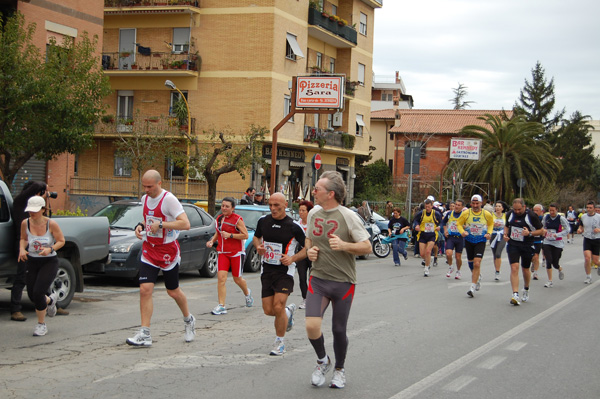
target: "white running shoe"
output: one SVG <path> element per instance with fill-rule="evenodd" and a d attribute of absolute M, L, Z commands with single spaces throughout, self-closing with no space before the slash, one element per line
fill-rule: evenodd
<path fill-rule="evenodd" d="M 195 332 L 195 322 L 196 320 L 194 316 L 190 314 L 190 319 L 191 320 L 187 321 L 184 320 L 185 328 L 185 340 L 186 342 L 190 342 L 194 340 Z"/>
<path fill-rule="evenodd" d="M 273 349 L 270 353 L 271 356 L 280 356 L 284 354 L 285 352 L 285 347 L 284 342 L 285 341 L 276 339 L 275 341 L 275 345 Z"/>
<path fill-rule="evenodd" d="M 218 305 L 210 312 L 214 315 L 220 315 L 227 314 L 227 310 L 226 309 L 223 305 L 220 304 Z"/>
<path fill-rule="evenodd" d="M 525 290 L 525 288 L 522 292 L 522 302 L 527 302 L 529 299 L 529 290 Z"/>
<path fill-rule="evenodd" d="M 538 276 L 537 272 L 534 271 L 533 274 L 533 280 L 538 280 Z"/>
<path fill-rule="evenodd" d="M 461 278 L 461 272 L 458 270 L 457 270 L 455 275 L 455 279 L 460 280 Z"/>
<path fill-rule="evenodd" d="M 327 373 L 331 368 L 332 365 L 329 356 L 327 358 L 327 363 L 321 363 L 317 362 L 317 363 L 311 377 L 311 384 L 314 386 L 322 386 L 325 382 L 325 377 Z"/>
<path fill-rule="evenodd" d="M 133 346 L 151 346 L 152 344 L 152 339 L 150 335 L 145 333 L 140 328 L 140 331 L 133 337 L 126 340 L 126 344 Z"/>
<path fill-rule="evenodd" d="M 480 275 L 476 284 L 475 289 L 477 291 L 479 291 L 481 287 L 481 279 L 482 279 L 481 275 Z"/>
<path fill-rule="evenodd" d="M 586 276 L 586 278 L 584 282 L 586 284 L 591 284 L 592 282 L 591 276 Z"/>
<path fill-rule="evenodd" d="M 300 309 L 305 309 L 306 307 L 306 299 L 303 299 L 303 301 L 301 303 L 298 307 Z"/>
<path fill-rule="evenodd" d="M 510 303 L 516 306 L 518 306 L 520 305 L 520 301 L 519 298 L 518 293 L 513 293 L 513 295 L 510 301 Z"/>
<path fill-rule="evenodd" d="M 438 266 L 437 259 L 438 258 L 434 258 L 433 267 L 437 267 Z"/>
<path fill-rule="evenodd" d="M 33 336 L 43 336 L 47 334 L 47 327 L 45 323 L 37 323 L 35 327 L 34 326 Z"/>
<path fill-rule="evenodd" d="M 254 303 L 254 300 L 251 294 L 251 291 L 248 287 L 248 294 L 249 295 L 245 296 L 246 307 L 252 307 Z"/>
<path fill-rule="evenodd" d="M 467 295 L 472 298 L 474 297 L 474 292 L 471 288 L 468 292 L 467 290 Z"/>
<path fill-rule="evenodd" d="M 49 297 L 51 301 L 47 306 L 47 314 L 49 317 L 53 317 L 56 315 L 57 311 L 57 295 L 56 293 L 52 293 Z"/>
<path fill-rule="evenodd" d="M 497 271 L 495 273 L 495 281 L 499 281 L 500 279 L 500 273 L 501 272 Z"/>
<path fill-rule="evenodd" d="M 428 277 L 430 273 L 429 270 L 429 266 L 426 266 L 424 270 L 424 277 Z"/>
<path fill-rule="evenodd" d="M 553 287 L 553 283 L 552 281 L 548 281 L 544 286 L 546 288 L 551 288 Z"/>
<path fill-rule="evenodd" d="M 286 331 L 287 332 L 291 331 L 294 325 L 294 314 L 297 308 L 298 307 L 294 304 L 291 304 L 285 307 L 290 311 L 290 316 L 288 317 L 288 321 Z"/>
<path fill-rule="evenodd" d="M 453 271 L 454 271 L 454 267 L 453 266 L 449 266 L 448 271 L 446 275 L 447 278 L 450 278 Z"/>
<path fill-rule="evenodd" d="M 563 280 L 564 278 L 564 272 L 561 270 L 559 270 L 559 280 Z"/>
<path fill-rule="evenodd" d="M 329 386 L 331 388 L 336 388 L 341 389 L 345 387 L 346 378 L 345 377 L 345 371 L 342 367 L 342 369 L 334 369 L 333 376 L 331 382 Z"/>

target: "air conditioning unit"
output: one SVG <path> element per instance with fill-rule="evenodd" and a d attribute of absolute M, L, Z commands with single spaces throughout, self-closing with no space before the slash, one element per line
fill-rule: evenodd
<path fill-rule="evenodd" d="M 336 127 L 341 127 L 342 125 L 342 112 L 337 112 L 333 114 L 333 116 L 332 125 Z"/>

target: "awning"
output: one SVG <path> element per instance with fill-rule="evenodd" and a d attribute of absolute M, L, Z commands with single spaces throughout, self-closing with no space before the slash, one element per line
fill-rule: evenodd
<path fill-rule="evenodd" d="M 292 50 L 292 52 L 297 56 L 295 57 L 304 58 L 304 55 L 297 41 L 295 36 L 289 33 L 287 33 L 287 40 Z"/>
<path fill-rule="evenodd" d="M 264 163 L 265 162 L 270 165 L 271 163 L 271 159 L 264 159 Z M 280 164 L 278 159 L 276 162 L 276 165 L 279 165 Z"/>
<path fill-rule="evenodd" d="M 306 166 L 307 165 L 303 162 L 294 161 L 290 161 L 290 167 L 298 167 L 302 168 Z"/>
<path fill-rule="evenodd" d="M 350 168 L 347 166 L 340 166 L 338 165 L 337 167 L 336 165 L 337 169 L 347 172 L 349 172 Z"/>
<path fill-rule="evenodd" d="M 366 126 L 363 120 L 363 116 L 358 114 L 356 116 L 356 123 L 360 126 L 364 127 Z"/>

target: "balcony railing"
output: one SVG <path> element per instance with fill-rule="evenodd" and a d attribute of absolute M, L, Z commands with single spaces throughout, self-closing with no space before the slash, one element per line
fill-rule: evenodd
<path fill-rule="evenodd" d="M 309 8 L 308 21 L 309 25 L 313 25 L 321 27 L 334 34 L 354 44 L 357 44 L 357 34 L 356 30 L 349 26 L 337 21 L 328 15 L 323 13 L 315 8 Z"/>
<path fill-rule="evenodd" d="M 184 70 L 199 71 L 201 63 L 201 58 L 196 54 L 181 53 L 159 52 L 138 53 L 133 52 L 106 52 L 102 53 L 102 66 L 104 70 Z"/>
<path fill-rule="evenodd" d="M 190 6 L 199 7 L 199 0 L 104 0 L 104 7 L 136 7 L 140 6 L 144 7 L 151 6 L 158 6 L 162 7 L 167 6 Z"/>
<path fill-rule="evenodd" d="M 313 143 L 317 143 L 321 149 L 326 145 L 347 149 L 354 149 L 355 137 L 345 132 L 339 131 L 332 131 L 310 126 L 304 126 L 304 142 Z"/>

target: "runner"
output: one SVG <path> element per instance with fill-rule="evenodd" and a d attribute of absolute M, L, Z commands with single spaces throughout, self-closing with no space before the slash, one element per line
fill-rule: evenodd
<path fill-rule="evenodd" d="M 408 232 L 410 228 L 410 224 L 407 219 L 401 216 L 401 209 L 398 207 L 394 207 L 392 213 L 392 217 L 389 221 L 388 226 L 388 232 L 390 237 L 394 235 L 404 235 L 393 240 L 391 244 L 394 263 L 395 266 L 401 266 L 399 254 L 402 254 L 405 260 L 407 260 L 408 255 L 405 248 L 408 238 Z"/>
<path fill-rule="evenodd" d="M 502 257 L 502 252 L 506 244 L 506 243 L 503 239 L 504 228 L 506 223 L 506 211 L 508 210 L 508 206 L 502 201 L 498 201 L 494 206 L 494 211 L 493 215 L 494 219 L 494 227 L 490 242 L 490 246 L 494 258 L 495 276 L 495 281 L 500 281 L 500 273 Z"/>
<path fill-rule="evenodd" d="M 298 272 L 299 284 L 303 300 L 298 309 L 305 309 L 306 305 L 306 299 L 308 287 L 308 276 L 310 272 L 311 264 L 309 258 L 305 258 L 296 262 Z M 310 211 L 314 206 L 311 201 L 303 200 L 299 202 L 298 213 L 300 218 L 296 222 L 303 230 L 306 236 L 308 225 L 307 218 Z M 303 248 L 299 248 L 299 250 L 303 250 Z"/>
<path fill-rule="evenodd" d="M 455 279 L 461 279 L 462 255 L 464 247 L 464 239 L 458 230 L 457 226 L 457 222 L 464 208 L 464 200 L 458 198 L 450 209 L 453 209 L 445 214 L 442 224 L 446 238 L 446 248 L 445 252 L 446 256 L 446 262 L 448 265 L 448 270 L 446 277 L 450 278 L 454 269 L 452 256 L 453 250 L 456 261 L 456 268 Z"/>
<path fill-rule="evenodd" d="M 583 243 L 584 259 L 584 266 L 586 275 L 585 284 L 592 284 L 591 273 L 591 264 L 592 260 L 596 264 L 600 263 L 599 257 L 600 253 L 600 214 L 595 213 L 595 205 L 594 201 L 589 201 L 586 205 L 586 213 L 580 216 L 581 225 L 578 230 L 578 234 L 583 234 L 584 239 Z"/>
<path fill-rule="evenodd" d="M 540 264 L 540 254 L 542 249 L 542 245 L 544 238 L 543 234 L 535 237 L 533 242 L 534 248 L 534 255 L 532 259 L 532 272 L 533 270 L 532 276 L 533 280 L 538 280 L 538 272 Z M 533 208 L 533 212 L 537 215 L 541 222 L 543 218 L 544 214 L 544 207 L 540 204 L 535 204 Z"/>
<path fill-rule="evenodd" d="M 221 208 L 221 214 L 215 219 L 216 231 L 211 240 L 207 241 L 206 246 L 209 248 L 213 247 L 214 243 L 218 241 L 218 271 L 217 275 L 218 279 L 218 305 L 210 312 L 214 315 L 222 315 L 227 313 L 226 305 L 226 284 L 229 270 L 231 269 L 234 282 L 239 286 L 245 297 L 245 302 L 247 307 L 252 307 L 254 302 L 250 290 L 247 286 L 246 280 L 242 277 L 245 258 L 245 241 L 248 237 L 248 233 L 242 217 L 234 212 L 236 199 L 230 197 L 226 197 L 222 199 Z"/>
<path fill-rule="evenodd" d="M 344 368 L 348 345 L 348 339 L 346 331 L 348 319 L 355 292 L 356 278 L 355 257 L 370 253 L 372 249 L 368 233 L 356 214 L 341 205 L 346 194 L 346 188 L 340 172 L 328 171 L 323 173 L 317 182 L 313 193 L 317 206 L 308 214 L 309 225 L 307 242 L 308 256 L 313 263 L 307 299 L 306 316 L 306 329 L 308 338 L 317 356 L 317 363 L 311 377 L 312 386 L 322 386 L 325 382 L 325 377 L 332 364 L 325 347 L 325 341 L 321 329 L 324 314 L 329 304 L 332 304 L 332 319 L 333 347 L 335 355 L 335 368 L 330 385 L 331 388 L 344 388 L 346 380 Z"/>
<path fill-rule="evenodd" d="M 482 208 L 482 199 L 480 195 L 473 195 L 471 199 L 471 208 L 463 212 L 457 222 L 457 229 L 465 239 L 465 248 L 467 255 L 468 265 L 472 272 L 472 281 L 470 290 L 466 294 L 472 298 L 475 292 L 480 290 L 481 284 L 481 280 L 480 267 L 482 258 L 485 251 L 486 242 L 490 239 L 491 234 L 493 230 L 493 218 L 491 214 Z"/>
<path fill-rule="evenodd" d="M 425 267 L 423 276 L 428 277 L 430 273 L 430 267 L 432 250 L 437 240 L 437 236 L 440 229 L 440 225 L 442 218 L 441 214 L 436 210 L 433 209 L 433 200 L 427 198 L 425 201 L 424 209 L 417 214 L 413 222 L 413 226 L 417 234 L 417 240 L 419 247 L 419 251 L 423 260 L 422 265 Z"/>
<path fill-rule="evenodd" d="M 569 205 L 568 210 L 566 213 L 566 218 L 569 224 L 570 228 L 569 232 L 567 235 L 567 243 L 573 243 L 574 241 L 574 236 L 577 230 L 577 213 L 574 209 L 572 205 Z M 570 238 L 569 240 L 569 236 L 570 234 Z"/>
<path fill-rule="evenodd" d="M 529 286 L 531 278 L 530 266 L 534 253 L 534 246 L 533 248 L 534 237 L 543 234 L 542 226 L 537 215 L 526 207 L 523 198 L 516 198 L 513 202 L 513 208 L 506 215 L 506 225 L 504 229 L 504 239 L 507 243 L 507 252 L 511 269 L 510 281 L 513 294 L 510 303 L 516 306 L 520 305 L 520 301 L 527 302 L 529 299 Z M 524 287 L 521 300 L 519 297 L 519 260 L 521 265 L 524 283 Z"/>
<path fill-rule="evenodd" d="M 276 356 L 282 356 L 285 352 L 284 335 L 293 328 L 294 322 L 293 318 L 296 308 L 295 304 L 286 305 L 287 299 L 293 291 L 296 262 L 306 257 L 306 250 L 296 252 L 296 246 L 305 246 L 305 236 L 301 227 L 292 220 L 286 213 L 287 201 L 282 193 L 276 192 L 269 199 L 270 214 L 263 216 L 259 219 L 253 240 L 253 244 L 262 258 L 262 270 L 261 274 L 262 292 L 262 304 L 264 313 L 275 318 L 274 323 L 276 335 L 275 346 L 269 355 Z"/>
<path fill-rule="evenodd" d="M 179 200 L 171 193 L 162 189 L 161 175 L 155 170 L 148 170 L 142 177 L 142 185 L 146 194 L 142 198 L 144 223 L 138 224 L 135 229 L 136 238 L 143 240 L 142 252 L 139 273 L 141 329 L 135 336 L 126 340 L 127 344 L 134 346 L 152 346 L 152 340 L 150 330 L 150 324 L 153 311 L 153 302 L 152 295 L 159 272 L 162 271 L 164 282 L 168 295 L 175 300 L 184 317 L 185 333 L 184 337 L 186 342 L 190 342 L 194 339 L 195 331 L 195 317 L 189 312 L 187 298 L 179 286 L 179 274 L 180 248 L 177 239 L 180 230 L 189 230 L 190 222 Z"/>
<path fill-rule="evenodd" d="M 564 246 L 564 239 L 568 234 L 570 227 L 566 218 L 558 214 L 558 208 L 557 204 L 553 203 L 549 205 L 549 213 L 543 217 L 542 223 L 544 230 L 543 252 L 545 257 L 548 280 L 544 287 L 549 288 L 553 287 L 552 274 L 552 268 L 559 270 L 559 279 L 563 281 L 564 277 L 563 269 L 559 264 Z"/>

